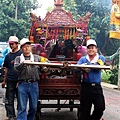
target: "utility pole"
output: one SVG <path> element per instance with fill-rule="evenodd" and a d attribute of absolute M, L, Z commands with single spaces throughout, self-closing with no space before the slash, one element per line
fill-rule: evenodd
<path fill-rule="evenodd" d="M 119 53 L 118 51 L 119 55 L 119 64 L 118 67 L 119 65 L 118 72 L 118 88 L 120 91 L 120 47 L 119 49 Z"/>
<path fill-rule="evenodd" d="M 17 20 L 18 8 L 18 4 L 16 0 L 16 4 L 15 13 L 15 20 Z"/>
<path fill-rule="evenodd" d="M 18 1 L 16 0 L 15 11 L 15 20 L 17 21 L 18 8 Z M 18 32 L 14 33 L 15 37 L 16 35 L 16 33 Z"/>

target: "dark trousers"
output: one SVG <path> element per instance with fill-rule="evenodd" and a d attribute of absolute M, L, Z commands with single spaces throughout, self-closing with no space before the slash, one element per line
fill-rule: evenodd
<path fill-rule="evenodd" d="M 6 113 L 7 117 L 15 117 L 16 116 L 15 113 L 14 103 L 15 95 L 17 98 L 17 92 L 18 94 L 16 86 L 17 85 L 17 81 L 9 81 L 8 79 L 7 84 L 6 92 L 5 99 L 5 103 Z"/>
<path fill-rule="evenodd" d="M 81 119 L 79 120 L 100 120 L 103 114 L 103 112 L 105 109 L 105 102 L 103 94 L 103 92 L 102 88 L 100 84 L 98 84 L 94 86 L 93 86 L 90 84 L 85 84 L 83 83 L 81 87 Z M 94 108 L 92 112 L 91 113 L 92 105 L 94 105 Z"/>

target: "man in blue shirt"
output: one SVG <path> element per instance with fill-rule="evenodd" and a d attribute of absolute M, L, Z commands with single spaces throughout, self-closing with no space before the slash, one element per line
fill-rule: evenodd
<path fill-rule="evenodd" d="M 105 109 L 105 102 L 102 88 L 100 82 L 101 84 L 101 70 L 97 69 L 92 69 L 84 68 L 83 70 L 82 68 L 83 74 L 83 78 L 81 84 L 81 115 L 81 119 L 79 120 L 100 120 L 103 114 L 103 112 Z M 98 54 L 97 51 L 97 45 L 95 41 L 91 39 L 87 41 L 87 55 L 80 58 L 78 62 L 78 64 L 97 65 L 104 65 L 105 60 L 104 56 Z M 92 105 L 94 105 L 94 109 L 92 113 L 91 114 L 91 109 Z"/>
<path fill-rule="evenodd" d="M 9 45 L 11 49 L 11 52 L 8 53 L 5 58 L 3 65 L 4 68 L 5 66 L 5 70 L 4 81 L 2 83 L 2 88 L 6 87 L 4 86 L 7 85 L 5 99 L 5 105 L 7 116 L 9 119 L 10 120 L 14 120 L 15 115 L 16 117 L 15 113 L 14 104 L 15 94 L 17 97 L 17 90 L 16 86 L 18 82 L 18 74 L 14 69 L 14 60 L 16 57 L 17 56 L 21 55 L 22 52 L 18 49 L 18 38 L 15 36 L 10 36 L 9 39 Z"/>

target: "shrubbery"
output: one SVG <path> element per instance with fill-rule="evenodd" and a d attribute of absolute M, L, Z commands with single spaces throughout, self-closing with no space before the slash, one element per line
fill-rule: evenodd
<path fill-rule="evenodd" d="M 102 80 L 109 83 L 117 85 L 118 83 L 118 70 L 119 64 L 118 66 L 119 60 L 118 58 L 120 57 L 117 56 L 114 61 L 113 65 L 113 69 L 112 70 L 102 71 Z"/>

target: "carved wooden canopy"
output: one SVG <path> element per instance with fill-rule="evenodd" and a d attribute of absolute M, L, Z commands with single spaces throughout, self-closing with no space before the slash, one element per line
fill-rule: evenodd
<path fill-rule="evenodd" d="M 72 26 L 70 27 L 75 26 L 79 26 L 84 24 L 84 25 L 86 24 L 87 25 L 91 16 L 91 14 L 89 13 L 84 16 L 85 17 L 81 17 L 76 21 L 74 20 L 71 12 L 68 12 L 62 9 L 63 1 L 64 0 L 54 0 L 54 3 L 55 7 L 52 12 L 47 12 L 46 16 L 45 17 L 42 21 L 40 21 L 40 17 L 37 17 L 34 15 L 31 16 L 32 20 L 39 22 L 40 25 L 41 23 L 41 25 L 45 24 L 49 26 L 54 26 L 52 27 L 57 26 L 64 26 L 62 27 L 67 26 Z M 34 20 L 33 18 L 34 16 Z"/>
<path fill-rule="evenodd" d="M 59 38 L 60 39 L 65 39 L 63 40 L 70 39 L 75 39 L 78 35 L 79 32 L 84 32 L 85 34 L 88 33 L 88 23 L 90 19 L 91 15 L 91 13 L 86 14 L 84 17 L 80 17 L 78 20 L 74 20 L 71 12 L 68 12 L 62 9 L 63 1 L 64 0 L 54 0 L 54 3 L 55 7 L 51 12 L 47 12 L 47 13 L 44 19 L 42 21 L 40 17 L 38 17 L 32 13 L 30 13 L 32 23 L 30 32 L 30 36 L 33 37 L 34 37 L 35 40 L 34 41 L 39 38 L 43 37 L 56 40 Z M 45 32 L 46 31 L 48 32 Z"/>

